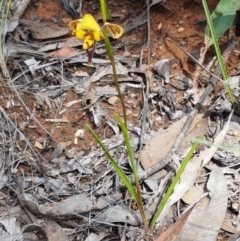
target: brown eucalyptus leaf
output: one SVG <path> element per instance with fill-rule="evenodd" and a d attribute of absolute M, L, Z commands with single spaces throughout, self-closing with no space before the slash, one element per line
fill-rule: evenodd
<path fill-rule="evenodd" d="M 19 22 L 20 24 L 25 26 L 26 29 L 29 29 L 34 39 L 47 39 L 60 37 L 66 35 L 70 33 L 70 29 L 66 27 L 59 27 L 58 25 L 54 24 L 48 24 L 38 23 L 33 21 L 23 19 L 19 20 Z"/>
<path fill-rule="evenodd" d="M 184 124 L 187 118 L 187 116 L 185 116 L 172 125 L 170 127 L 154 137 L 149 141 L 146 143 L 145 147 L 141 150 L 140 155 L 140 159 L 141 163 L 145 170 L 149 168 L 160 160 L 162 160 L 168 153 L 171 149 Z"/>
<path fill-rule="evenodd" d="M 176 237 L 183 227 L 192 211 L 193 207 L 190 209 L 185 213 L 173 224 L 164 232 L 156 239 L 153 241 L 171 241 L 175 240 Z"/>

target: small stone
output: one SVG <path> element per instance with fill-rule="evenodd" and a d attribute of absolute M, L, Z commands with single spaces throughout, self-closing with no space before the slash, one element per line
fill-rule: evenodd
<path fill-rule="evenodd" d="M 232 207 L 233 209 L 238 211 L 239 210 L 239 206 L 238 203 L 232 203 Z"/>
<path fill-rule="evenodd" d="M 76 138 L 84 139 L 84 130 L 82 129 L 78 129 L 74 136 Z"/>
<path fill-rule="evenodd" d="M 127 116 L 132 114 L 132 111 L 128 109 L 127 108 L 126 113 Z"/>
<path fill-rule="evenodd" d="M 185 29 L 183 27 L 179 27 L 177 31 L 179 33 L 184 32 Z"/>
<path fill-rule="evenodd" d="M 141 66 L 140 64 L 139 71 L 141 71 L 143 72 L 148 71 L 148 67 L 149 68 L 147 64 L 142 64 Z"/>
<path fill-rule="evenodd" d="M 233 132 L 233 136 L 239 136 L 239 131 L 235 130 Z"/>
<path fill-rule="evenodd" d="M 162 24 L 161 21 L 158 25 L 157 30 L 160 30 L 162 28 Z"/>
<path fill-rule="evenodd" d="M 35 147 L 41 150 L 43 149 L 43 145 L 40 143 L 36 141 L 34 144 L 34 148 Z"/>
<path fill-rule="evenodd" d="M 20 122 L 19 125 L 19 129 L 22 131 L 24 131 L 26 127 L 28 124 L 28 122 L 26 121 L 22 121 L 24 122 Z"/>
<path fill-rule="evenodd" d="M 113 106 L 118 102 L 119 98 L 116 96 L 112 96 L 108 99 L 108 103 Z"/>
<path fill-rule="evenodd" d="M 124 52 L 123 53 L 124 58 L 125 57 L 129 57 L 131 54 L 126 48 Z"/>
<path fill-rule="evenodd" d="M 62 18 L 62 20 L 61 18 L 62 22 L 66 24 L 70 22 L 71 20 L 72 22 L 72 18 Z"/>

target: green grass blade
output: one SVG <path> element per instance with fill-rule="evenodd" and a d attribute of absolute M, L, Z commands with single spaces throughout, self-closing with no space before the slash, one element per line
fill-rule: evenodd
<path fill-rule="evenodd" d="M 153 228 L 164 207 L 172 193 L 184 170 L 187 164 L 191 158 L 194 152 L 198 146 L 200 141 L 204 138 L 202 137 L 201 137 L 195 141 L 192 146 L 190 150 L 186 156 L 181 164 L 181 165 L 175 176 L 172 181 L 170 186 L 167 191 L 159 205 L 155 214 L 150 224 L 150 228 Z"/>
<path fill-rule="evenodd" d="M 90 126 L 91 125 L 86 124 L 86 125 L 88 129 L 100 145 L 103 150 L 104 150 L 105 154 L 108 158 L 119 176 L 122 180 L 124 184 L 127 188 L 136 202 L 138 202 L 138 196 L 136 191 L 134 187 L 130 181 L 129 179 L 121 168 L 111 155 L 109 152 L 109 151 L 105 145 L 103 144 L 101 140 L 95 132 Z"/>
<path fill-rule="evenodd" d="M 224 79 L 226 80 L 228 78 L 226 69 L 222 58 L 221 53 L 218 42 L 218 39 L 217 39 L 215 30 L 211 17 L 206 1 L 207 0 L 202 0 L 203 5 L 205 13 L 207 20 L 208 26 L 210 30 L 211 34 L 211 37 L 213 40 L 214 45 L 217 56 L 220 66 L 222 72 L 223 78 Z"/>
<path fill-rule="evenodd" d="M 125 143 L 127 150 L 131 165 L 135 181 L 138 180 L 138 174 L 135 160 L 132 148 L 131 149 L 130 139 L 128 133 L 128 131 L 121 117 L 118 116 L 120 115 L 115 114 L 115 117 L 119 123 L 123 134 Z"/>
<path fill-rule="evenodd" d="M 222 75 L 224 80 L 227 80 L 228 78 L 227 72 L 224 64 L 219 46 L 214 27 L 209 10 L 207 5 L 206 0 L 202 0 L 202 2 L 205 13 L 207 20 L 208 26 L 210 30 L 211 34 L 211 37 L 213 41 L 214 46 L 219 63 Z M 230 99 L 233 106 L 235 105 L 234 100 L 233 92 L 232 91 L 229 85 L 230 84 L 227 84 L 227 88 Z"/>
<path fill-rule="evenodd" d="M 136 163 L 131 145 L 129 136 L 128 131 L 124 122 L 121 117 L 119 117 L 116 113 L 115 116 L 117 120 L 120 125 L 124 138 L 125 143 L 130 161 L 133 173 L 136 186 L 138 199 L 137 203 L 143 220 L 146 231 L 148 229 L 148 225 L 145 213 L 141 195 L 141 190 L 140 185 L 137 168 Z"/>

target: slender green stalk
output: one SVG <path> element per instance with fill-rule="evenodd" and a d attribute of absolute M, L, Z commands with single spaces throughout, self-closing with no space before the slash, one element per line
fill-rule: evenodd
<path fill-rule="evenodd" d="M 202 2 L 206 17 L 210 32 L 211 32 L 211 37 L 213 40 L 213 42 L 215 50 L 219 63 L 222 74 L 224 80 L 227 80 L 228 78 L 227 72 L 225 67 L 224 63 L 219 46 L 218 41 L 215 30 L 212 20 L 208 7 L 206 0 L 202 0 Z M 227 84 L 227 88 L 230 99 L 233 106 L 235 106 L 234 98 L 233 93 L 229 85 L 230 84 Z"/>
<path fill-rule="evenodd" d="M 102 16 L 104 22 L 108 21 L 106 20 L 108 19 L 112 19 L 111 13 L 110 12 L 107 6 L 106 0 L 100 0 L 100 4 Z"/>
<path fill-rule="evenodd" d="M 150 224 L 150 228 L 153 228 L 164 207 L 172 193 L 182 174 L 187 164 L 191 158 L 194 152 L 198 146 L 200 141 L 204 138 L 203 137 L 199 137 L 193 144 L 190 150 L 184 159 L 178 171 L 172 181 L 170 186 L 167 191 L 160 203 L 155 214 L 154 215 L 153 219 L 152 219 Z"/>
<path fill-rule="evenodd" d="M 114 56 L 111 43 L 107 34 L 106 30 L 103 27 L 102 31 L 104 38 L 106 48 L 108 56 L 111 62 L 113 73 L 114 81 L 120 100 L 123 111 L 123 115 L 125 123 L 126 127 L 127 125 L 127 120 L 126 109 L 123 96 L 121 92 L 117 74 L 116 69 L 114 58 Z M 106 22 L 108 16 L 107 16 L 109 12 L 106 4 L 106 0 L 100 0 L 100 3 L 102 15 L 103 21 Z"/>
<path fill-rule="evenodd" d="M 131 147 L 130 140 L 128 133 L 128 131 L 122 119 L 116 113 L 115 116 L 117 120 L 121 127 L 121 129 L 123 133 L 125 144 L 127 148 L 128 155 L 130 160 L 132 170 L 134 178 L 137 191 L 138 200 L 137 202 L 141 215 L 142 216 L 144 225 L 146 230 L 148 230 L 148 225 L 145 213 L 144 208 L 142 201 L 140 184 L 138 174 L 136 163 L 134 156 L 133 151 Z"/>

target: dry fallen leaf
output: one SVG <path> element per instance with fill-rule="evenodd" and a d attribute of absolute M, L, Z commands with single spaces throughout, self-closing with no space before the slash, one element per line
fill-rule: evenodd
<path fill-rule="evenodd" d="M 148 141 L 143 149 L 140 153 L 140 159 L 141 163 L 145 170 L 149 168 L 160 160 L 162 160 L 168 153 L 171 149 L 184 124 L 187 118 L 187 116 L 186 116 L 181 119 L 159 134 L 154 137 L 149 141 Z"/>
<path fill-rule="evenodd" d="M 74 49 L 75 48 L 68 47 L 64 47 L 62 48 L 57 50 L 50 53 L 49 54 L 50 57 L 71 57 L 79 53 L 79 52 Z"/>
<path fill-rule="evenodd" d="M 173 224 L 164 232 L 156 239 L 153 241 L 171 241 L 175 240 L 175 238 L 181 230 L 184 225 L 186 222 L 188 218 L 192 211 L 193 207 L 190 209 L 185 213 Z"/>
<path fill-rule="evenodd" d="M 58 222 L 48 220 L 43 222 L 42 225 L 41 229 L 45 235 L 45 239 L 46 237 L 48 241 L 66 241 L 70 240 L 67 235 L 66 233 L 59 224 L 56 223 Z"/>
<path fill-rule="evenodd" d="M 45 24 L 39 23 L 32 21 L 24 19 L 20 19 L 19 22 L 20 24 L 25 26 L 25 28 L 29 29 L 34 39 L 47 39 L 60 37 L 66 35 L 70 33 L 70 29 L 66 27 L 59 27 L 58 25 L 54 24 Z"/>
<path fill-rule="evenodd" d="M 187 119 L 187 116 L 185 116 L 179 120 L 165 130 L 160 133 L 147 142 L 145 146 L 140 153 L 140 159 L 142 166 L 146 169 L 150 168 L 153 165 L 164 158 L 168 154 L 176 140 L 182 129 Z M 189 141 L 197 137 L 206 133 L 207 119 L 203 118 L 206 112 L 202 111 L 202 112 L 197 114 L 192 122 L 190 127 L 188 131 L 188 135 L 182 143 L 178 149 L 181 155 L 189 146 Z M 210 98 L 206 98 L 204 105 L 210 101 Z"/>
<path fill-rule="evenodd" d="M 210 200 L 208 206 L 195 206 L 179 235 L 175 239 L 175 241 L 186 241 L 184 240 L 193 241 L 197 240 L 200 241 L 215 241 L 225 217 L 227 206 L 228 195 L 227 190 L 227 183 L 225 178 L 220 167 L 212 170 L 207 184 L 207 188 L 209 191 Z"/>

